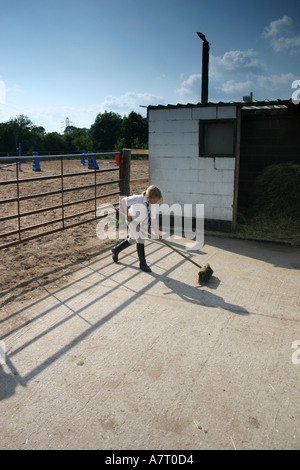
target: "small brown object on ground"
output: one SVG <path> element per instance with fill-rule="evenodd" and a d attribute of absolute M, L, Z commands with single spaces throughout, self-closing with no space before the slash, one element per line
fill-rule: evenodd
<path fill-rule="evenodd" d="M 183 257 L 187 260 L 195 265 L 200 268 L 197 278 L 198 283 L 204 283 L 208 282 L 211 277 L 213 273 L 213 271 L 209 264 L 207 264 L 203 267 L 198 264 L 194 261 L 168 243 L 164 240 L 162 238 L 161 242 L 174 251 Z"/>

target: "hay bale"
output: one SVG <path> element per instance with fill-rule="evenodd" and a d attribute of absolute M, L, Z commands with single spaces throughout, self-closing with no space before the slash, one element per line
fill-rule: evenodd
<path fill-rule="evenodd" d="M 299 196 L 300 180 L 300 165 L 293 163 L 283 163 L 279 164 L 276 164 L 266 167 L 257 178 L 255 184 L 254 211 L 256 214 L 260 213 L 277 216 L 282 215 L 300 219 L 300 200 Z"/>

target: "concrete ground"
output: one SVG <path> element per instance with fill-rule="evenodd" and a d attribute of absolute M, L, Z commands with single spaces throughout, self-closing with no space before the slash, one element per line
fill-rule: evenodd
<path fill-rule="evenodd" d="M 109 250 L 76 265 L 70 275 L 63 267 L 37 283 L 37 287 L 11 294 L 11 300 L 4 302 L 0 319 L 2 347 L 6 349 L 6 364 L 0 365 L 0 449 L 155 449 L 159 450 L 226 449 L 300 449 L 300 291 L 300 249 L 282 245 L 245 241 L 209 235 L 201 252 L 188 255 L 201 264 L 209 262 L 215 273 L 207 285 L 197 285 L 198 268 L 160 243 L 149 241 L 146 246 L 147 260 L 154 271 L 150 274 L 140 272 L 134 246 L 120 255 L 120 264 L 113 264 Z M 183 247 L 184 240 L 173 240 L 174 246 Z"/>

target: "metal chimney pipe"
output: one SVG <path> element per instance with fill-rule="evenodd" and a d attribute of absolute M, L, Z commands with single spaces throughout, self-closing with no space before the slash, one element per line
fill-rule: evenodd
<path fill-rule="evenodd" d="M 209 60 L 209 44 L 204 34 L 199 32 L 197 32 L 197 34 L 203 42 L 202 55 L 202 82 L 201 99 L 201 103 L 203 104 L 207 104 L 208 100 L 208 82 Z"/>

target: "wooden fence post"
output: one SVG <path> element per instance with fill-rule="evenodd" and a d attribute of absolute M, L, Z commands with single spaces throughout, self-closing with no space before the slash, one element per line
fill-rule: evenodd
<path fill-rule="evenodd" d="M 130 194 L 130 177 L 131 155 L 131 150 L 129 149 L 122 149 L 120 155 L 120 195 L 123 196 L 129 196 Z"/>

